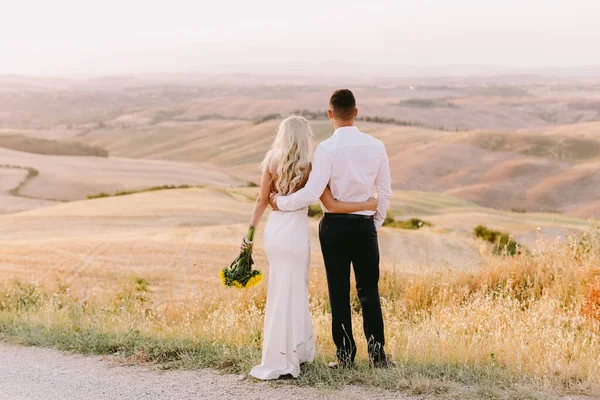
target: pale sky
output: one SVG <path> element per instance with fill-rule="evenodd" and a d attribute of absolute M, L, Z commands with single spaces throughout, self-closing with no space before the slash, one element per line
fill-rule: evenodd
<path fill-rule="evenodd" d="M 321 70 L 332 73 L 347 66 L 350 71 L 391 70 L 408 67 L 485 66 L 517 68 L 600 66 L 600 0 L 234 0 L 94 0 L 0 0 L 0 73 L 37 74 L 106 74 L 144 72 L 238 72 L 275 71 L 295 73 Z"/>

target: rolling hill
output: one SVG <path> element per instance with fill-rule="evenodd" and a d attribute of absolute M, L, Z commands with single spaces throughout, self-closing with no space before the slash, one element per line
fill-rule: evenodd
<path fill-rule="evenodd" d="M 55 140 L 20 134 L 11 134 L 0 131 L 0 147 L 12 150 L 37 154 L 48 155 L 86 156 L 103 157 L 108 157 L 108 151 L 102 148 L 90 146 L 79 142 L 60 140 Z"/>
<path fill-rule="evenodd" d="M 360 121 L 359 127 L 384 142 L 388 150 L 395 189 L 446 193 L 484 206 L 508 210 L 546 211 L 561 212 L 584 218 L 600 216 L 600 194 L 596 188 L 600 173 L 595 162 L 600 159 L 600 121 L 545 129 L 510 132 L 494 132 L 480 131 L 456 132 L 382 124 Z M 250 121 L 210 120 L 191 122 L 169 121 L 156 124 L 122 128 L 117 125 L 89 131 L 77 138 L 87 144 L 108 149 L 112 154 L 123 157 L 209 162 L 241 180 L 259 181 L 258 165 L 271 144 L 279 123 L 277 119 L 258 124 Z M 332 131 L 329 121 L 310 121 L 318 141 L 325 139 Z"/>
<path fill-rule="evenodd" d="M 182 120 L 195 120 L 200 116 L 217 114 L 230 117 L 253 119 L 259 115 L 278 113 L 285 115 L 297 109 L 321 110 L 325 108 L 330 94 L 336 87 L 347 86 L 354 88 L 362 115 L 379 116 L 462 129 L 513 130 L 554 126 L 598 120 L 600 115 L 600 86 L 595 78 L 551 78 L 527 76 L 396 78 L 327 79 L 312 77 L 192 74 L 167 74 L 162 75 L 140 75 L 78 78 L 34 78 L 10 76 L 0 76 L 0 128 L 44 128 L 60 126 L 80 126 L 117 120 L 124 124 L 134 124 L 147 118 L 153 113 L 175 116 Z"/>
<path fill-rule="evenodd" d="M 35 169 L 39 174 L 18 187 L 21 204 L 15 209 L 14 187 L 4 191 L 3 212 L 44 204 L 43 200 L 76 200 L 101 192 L 142 189 L 162 185 L 198 184 L 237 186 L 259 179 L 258 165 L 271 144 L 281 116 L 299 109 L 319 116 L 333 87 L 318 79 L 232 75 L 192 75 L 134 76 L 69 79 L 0 77 L 0 164 Z M 359 127 L 386 143 L 392 168 L 394 189 L 442 193 L 487 207 L 508 210 L 557 212 L 579 217 L 600 217 L 599 167 L 600 155 L 600 86 L 597 80 L 514 76 L 479 78 L 364 79 L 354 86 L 361 116 L 392 118 L 401 125 L 359 121 Z M 317 142 L 326 138 L 332 129 L 328 120 L 312 120 Z M 15 179 L 6 177 L 6 188 Z"/>
<path fill-rule="evenodd" d="M 19 166 L 37 171 L 35 176 L 25 182 L 14 195 L 40 199 L 66 201 L 82 199 L 100 192 L 112 193 L 121 190 L 143 189 L 161 185 L 206 185 L 228 186 L 240 184 L 226 174 L 216 171 L 212 166 L 205 164 L 180 163 L 168 161 L 144 160 L 134 160 L 115 158 L 72 156 L 53 156 L 14 151 L 0 147 L 0 165 Z"/>

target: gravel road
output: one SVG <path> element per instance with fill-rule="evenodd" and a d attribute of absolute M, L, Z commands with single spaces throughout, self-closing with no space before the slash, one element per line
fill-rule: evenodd
<path fill-rule="evenodd" d="M 298 387 L 291 384 L 273 384 L 246 379 L 242 380 L 236 376 L 219 374 L 209 370 L 191 371 L 160 371 L 152 367 L 122 366 L 103 358 L 67 354 L 50 349 L 15 346 L 0 342 L 0 400 L 64 400 L 145 399 L 210 400 L 214 399 L 247 400 L 276 400 L 285 399 L 326 400 L 391 399 L 412 400 L 416 398 L 388 392 L 357 387 L 348 387 L 338 391 Z"/>

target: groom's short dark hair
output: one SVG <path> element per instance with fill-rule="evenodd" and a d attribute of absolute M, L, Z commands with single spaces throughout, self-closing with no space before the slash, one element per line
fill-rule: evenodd
<path fill-rule="evenodd" d="M 354 96 L 352 92 L 348 89 L 337 89 L 332 95 L 330 99 L 330 108 L 333 114 L 334 118 L 342 120 L 350 120 L 354 118 L 355 114 L 356 105 L 356 101 Z"/>

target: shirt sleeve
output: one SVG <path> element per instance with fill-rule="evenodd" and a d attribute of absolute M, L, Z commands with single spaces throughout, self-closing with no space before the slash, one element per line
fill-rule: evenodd
<path fill-rule="evenodd" d="M 329 151 L 321 144 L 316 149 L 313 159 L 312 169 L 307 182 L 304 188 L 288 196 L 281 196 L 277 198 L 277 207 L 283 211 L 295 211 L 306 207 L 309 205 L 317 202 L 327 186 L 331 177 L 332 163 L 332 157 Z"/>
<path fill-rule="evenodd" d="M 376 230 L 379 230 L 383 224 L 386 217 L 392 195 L 391 180 L 391 175 L 387 153 L 384 146 L 382 160 L 375 181 L 375 188 L 378 200 L 378 208 L 374 218 Z"/>

